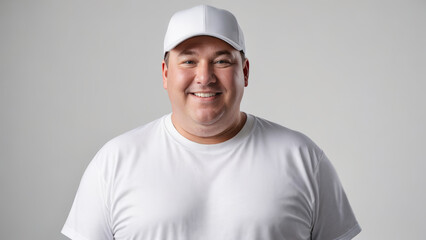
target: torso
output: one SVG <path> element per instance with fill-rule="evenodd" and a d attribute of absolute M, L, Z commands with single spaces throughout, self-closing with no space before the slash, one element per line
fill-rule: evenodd
<path fill-rule="evenodd" d="M 314 185 L 311 179 L 316 162 L 311 157 L 316 151 L 315 146 L 309 146 L 310 142 L 305 143 L 289 138 L 287 143 L 282 141 L 284 135 L 294 135 L 291 131 L 283 128 L 279 129 L 250 115 L 243 130 L 232 139 L 224 143 L 212 145 L 197 144 L 184 139 L 173 128 L 169 118 L 164 118 L 155 126 L 156 130 L 151 130 L 145 134 L 138 145 L 122 148 L 116 163 L 110 163 L 109 170 L 115 164 L 115 170 L 106 171 L 109 186 L 115 186 L 109 190 L 109 205 L 113 230 L 115 239 L 172 240 L 180 239 L 185 240 L 229 240 L 233 239 L 256 240 L 309 239 L 313 220 Z M 274 141 L 275 136 L 281 139 L 282 148 Z M 271 135 L 265 139 L 264 134 Z"/>

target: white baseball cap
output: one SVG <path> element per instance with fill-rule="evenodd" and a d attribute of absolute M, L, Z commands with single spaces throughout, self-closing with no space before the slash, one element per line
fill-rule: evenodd
<path fill-rule="evenodd" d="M 226 10 L 220 9 L 207 5 L 200 5 L 188 9 L 177 12 L 171 17 L 164 40 L 164 49 L 163 54 L 164 54 L 172 49 L 182 42 L 192 37 L 204 35 L 215 37 L 220 39 L 226 42 L 236 49 L 236 50 L 246 52 L 243 33 L 234 15 L 230 12 Z"/>

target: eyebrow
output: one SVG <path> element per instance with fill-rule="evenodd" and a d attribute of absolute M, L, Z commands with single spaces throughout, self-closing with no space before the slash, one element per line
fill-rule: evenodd
<path fill-rule="evenodd" d="M 178 57 L 185 56 L 198 55 L 195 51 L 191 50 L 185 50 L 181 52 L 178 55 Z M 219 57 L 217 56 L 225 55 L 232 56 L 231 52 L 227 50 L 219 50 L 221 51 L 217 51 L 214 55 L 214 57 Z"/>
<path fill-rule="evenodd" d="M 178 54 L 178 57 L 190 55 L 197 55 L 195 51 L 189 50 L 185 50 L 181 52 Z"/>
<path fill-rule="evenodd" d="M 231 52 L 227 50 L 222 50 L 220 51 L 219 51 L 215 53 L 215 57 L 222 55 L 225 55 L 232 56 Z"/>

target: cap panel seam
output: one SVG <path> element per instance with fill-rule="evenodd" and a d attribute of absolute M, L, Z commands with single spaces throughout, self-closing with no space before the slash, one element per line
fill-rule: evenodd
<path fill-rule="evenodd" d="M 207 23 L 206 25 L 207 13 L 207 6 L 204 5 L 203 8 L 204 13 L 203 16 L 204 16 L 203 23 L 203 30 L 204 32 L 206 31 L 206 27 Z"/>

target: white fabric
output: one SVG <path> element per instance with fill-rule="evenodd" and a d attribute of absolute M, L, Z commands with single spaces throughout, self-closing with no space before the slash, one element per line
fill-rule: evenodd
<path fill-rule="evenodd" d="M 172 125 L 170 114 L 160 119 L 122 135 L 108 142 L 96 155 L 85 172 L 68 218 L 61 233 L 75 240 L 202 240 L 265 240 L 350 239 L 359 233 L 361 229 L 357 223 L 337 175 L 330 162 L 320 149 L 306 136 L 265 120 L 249 115 L 245 126 L 234 138 L 220 144 L 204 145 L 189 141 L 178 133 Z"/>
<path fill-rule="evenodd" d="M 246 53 L 244 37 L 243 33 L 234 15 L 230 12 L 226 10 L 217 8 L 207 5 L 200 5 L 177 12 L 170 19 L 164 41 L 163 55 L 185 40 L 197 36 L 205 35 L 218 38 L 226 42 L 239 51 L 242 51 Z"/>

